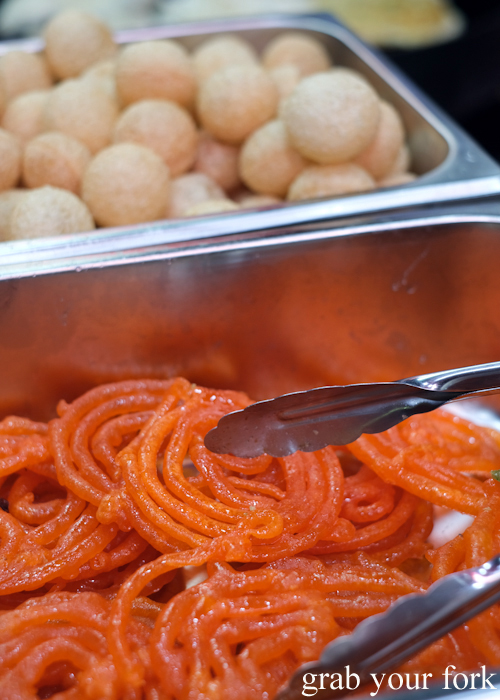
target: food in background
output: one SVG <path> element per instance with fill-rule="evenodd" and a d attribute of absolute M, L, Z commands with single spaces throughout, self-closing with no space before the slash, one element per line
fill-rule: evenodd
<path fill-rule="evenodd" d="M 253 46 L 247 40 L 235 35 L 222 35 L 206 40 L 198 47 L 193 52 L 193 64 L 198 82 L 200 83 L 207 79 L 214 73 L 224 68 L 236 65 L 248 65 L 246 66 L 258 65 L 258 56 Z"/>
<path fill-rule="evenodd" d="M 0 193 L 0 241 L 4 241 L 8 240 L 9 230 L 9 223 L 12 212 L 14 208 L 18 203 L 28 192 L 27 190 L 19 189 L 8 189 Z"/>
<path fill-rule="evenodd" d="M 374 138 L 361 154 L 356 157 L 355 162 L 369 172 L 374 178 L 379 180 L 387 175 L 394 166 L 397 157 L 404 144 L 404 127 L 401 119 L 394 107 L 381 99 L 380 104 L 380 118 Z"/>
<path fill-rule="evenodd" d="M 27 142 L 44 131 L 44 112 L 47 101 L 50 94 L 50 90 L 37 90 L 26 92 L 11 100 L 6 107 L 2 122 L 3 128 L 15 135 L 23 142 Z"/>
<path fill-rule="evenodd" d="M 7 100 L 10 100 L 21 94 L 35 90 L 40 90 L 48 88 L 52 85 L 53 81 L 45 60 L 40 54 L 32 54 L 21 51 L 14 50 L 5 54 L 0 57 L 0 77 Z"/>
<path fill-rule="evenodd" d="M 288 199 L 292 201 L 305 200 L 322 197 L 344 195 L 365 191 L 369 191 L 375 189 L 375 182 L 367 171 L 353 163 L 335 165 L 312 165 L 307 167 L 294 179 L 288 191 Z"/>
<path fill-rule="evenodd" d="M 315 39 L 300 32 L 284 32 L 269 43 L 264 50 L 262 57 L 262 64 L 268 69 L 274 69 L 285 66 L 294 66 L 298 71 L 301 78 L 315 73 L 327 71 L 331 67 L 332 63 L 330 56 L 322 44 Z"/>
<path fill-rule="evenodd" d="M 23 181 L 30 189 L 50 185 L 71 191 L 76 194 L 80 193 L 81 179 L 91 159 L 91 152 L 82 142 L 61 132 L 46 132 L 35 137 L 27 144 L 24 150 L 22 173 Z"/>
<path fill-rule="evenodd" d="M 183 215 L 187 217 L 192 216 L 210 215 L 213 214 L 238 211 L 239 207 L 235 202 L 227 198 L 220 198 L 218 199 L 211 199 L 200 202 L 186 209 Z"/>
<path fill-rule="evenodd" d="M 282 120 L 273 120 L 256 130 L 244 143 L 240 156 L 240 167 L 241 177 L 246 186 L 257 193 L 273 195 L 284 197 L 287 193 L 292 182 L 306 166 L 307 162 L 291 145 L 286 126 Z"/>
<path fill-rule="evenodd" d="M 22 150 L 21 143 L 18 138 L 4 129 L 0 129 L 0 191 L 7 190 L 16 186 L 21 176 L 22 158 Z"/>
<path fill-rule="evenodd" d="M 291 143 L 301 155 L 321 164 L 334 164 L 345 163 L 359 156 L 371 143 L 376 136 L 380 118 L 380 101 L 375 91 L 362 76 L 349 69 L 336 69 L 331 71 L 319 73 L 303 79 L 283 104 L 281 115 L 287 129 Z"/>
<path fill-rule="evenodd" d="M 119 47 L 101 21 L 77 10 L 57 16 L 46 28 L 46 52 L 38 55 L 13 51 L 0 58 L 0 109 L 3 131 L 0 143 L 6 154 L 0 169 L 0 192 L 16 187 L 34 189 L 47 185 L 66 189 L 84 198 L 97 226 L 118 226 L 179 217 L 214 214 L 314 198 L 339 196 L 410 183 L 415 177 L 409 172 L 410 160 L 403 123 L 395 107 L 380 98 L 368 81 L 356 71 L 334 65 L 326 47 L 313 34 L 297 31 L 278 32 L 259 52 L 243 37 L 230 33 L 200 38 L 191 53 L 177 40 L 146 41 Z M 45 228 L 34 228 L 29 236 L 48 235 Z M 112 145 L 141 146 L 139 151 L 130 148 L 109 150 Z M 125 162 L 119 163 L 116 154 L 127 154 Z M 170 195 L 169 178 L 174 182 Z"/>
<path fill-rule="evenodd" d="M 196 93 L 196 81 L 190 57 L 182 45 L 174 41 L 166 40 L 160 40 L 132 44 L 124 48 L 119 56 L 116 66 L 116 79 L 118 96 L 124 106 L 140 100 L 156 98 L 170 100 L 185 106 L 193 105 Z"/>
<path fill-rule="evenodd" d="M 89 208 L 97 223 L 102 226 L 121 226 L 159 219 L 164 217 L 167 209 L 170 189 L 170 173 L 168 168 L 160 157 L 149 148 L 135 143 L 120 143 L 104 149 L 92 159 L 84 175 L 82 183 L 82 198 Z"/>
<path fill-rule="evenodd" d="M 245 192 L 237 196 L 236 200 L 242 208 L 271 207 L 281 203 L 284 201 L 277 197 L 270 195 L 256 195 L 248 192 Z"/>
<path fill-rule="evenodd" d="M 379 185 L 382 187 L 392 187 L 412 183 L 417 177 L 412 173 L 406 172 L 397 173 L 391 174 L 379 181 Z"/>
<path fill-rule="evenodd" d="M 195 172 L 183 175 L 172 180 L 169 203 L 168 216 L 172 218 L 177 218 L 185 216 L 186 211 L 197 205 L 210 200 L 220 200 L 225 198 L 224 190 L 211 178 L 207 174 Z"/>
<path fill-rule="evenodd" d="M 91 65 L 81 76 L 83 79 L 92 81 L 106 91 L 118 102 L 118 99 L 115 76 L 117 59 L 115 56 L 114 58 L 100 61 Z"/>
<path fill-rule="evenodd" d="M 177 176 L 189 170 L 193 164 L 197 155 L 198 139 L 198 133 L 195 122 L 187 110 L 174 102 L 160 99 L 151 99 L 135 102 L 124 110 L 116 123 L 113 134 L 114 143 L 125 142 L 132 142 L 141 144 L 148 147 L 160 156 L 169 168 L 172 175 Z"/>
<path fill-rule="evenodd" d="M 227 192 L 233 192 L 240 184 L 240 177 L 238 165 L 239 157 L 239 148 L 218 141 L 208 134 L 202 131 L 199 139 L 198 148 L 193 170 L 204 174 L 212 178 L 221 188 Z"/>
<path fill-rule="evenodd" d="M 49 65 L 55 77 L 59 79 L 65 79 L 79 76 L 88 68 L 98 62 L 109 58 L 115 55 L 117 51 L 117 46 L 109 29 L 103 22 L 88 14 L 74 9 L 70 9 L 60 14 L 50 21 L 44 33 L 45 43 L 45 54 Z"/>
<path fill-rule="evenodd" d="M 92 153 L 96 153 L 105 147 L 111 142 L 113 130 L 119 113 L 118 105 L 107 93 L 90 82 L 76 79 L 70 79 L 60 83 L 53 89 L 47 101 L 44 111 L 44 130 L 51 131 L 60 131 L 80 140 L 89 148 Z"/>
<path fill-rule="evenodd" d="M 28 191 L 13 208 L 8 223 L 8 238 L 13 240 L 28 239 L 40 236 L 52 236 L 92 230 L 94 226 L 92 215 L 84 202 L 70 191 L 50 186 L 45 186 Z"/>
<path fill-rule="evenodd" d="M 255 65 L 235 65 L 223 68 L 213 74 L 200 84 L 197 99 L 197 113 L 202 127 L 213 136 L 223 142 L 235 145 L 240 144 L 258 128 L 275 116 L 279 101 L 277 88 L 269 75 L 262 67 Z"/>
<path fill-rule="evenodd" d="M 446 42 L 458 38 L 466 29 L 466 19 L 452 0 L 314 0 L 320 10 L 334 13 L 350 28 L 368 41 L 386 47 L 413 48 Z"/>

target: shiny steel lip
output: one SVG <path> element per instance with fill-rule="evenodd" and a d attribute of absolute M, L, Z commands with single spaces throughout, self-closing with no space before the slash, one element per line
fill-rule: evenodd
<path fill-rule="evenodd" d="M 326 225 L 316 225 L 307 227 L 302 225 L 248 232 L 223 236 L 206 228 L 193 237 L 191 230 L 183 229 L 182 234 L 167 242 L 154 240 L 146 229 L 138 247 L 112 251 L 95 249 L 91 246 L 77 255 L 50 259 L 42 258 L 27 262 L 22 259 L 11 264 L 0 265 L 0 280 L 11 280 L 63 272 L 74 272 L 162 260 L 168 261 L 178 258 L 232 251 L 260 250 L 269 247 L 279 247 L 343 237 L 352 237 L 425 227 L 440 227 L 461 224 L 489 224 L 500 227 L 500 197 L 487 201 L 459 204 L 453 206 L 437 207 L 430 210 L 424 207 L 411 210 L 403 215 L 399 211 L 332 222 Z"/>
<path fill-rule="evenodd" d="M 86 260 L 91 256 L 97 263 L 100 255 L 103 263 L 115 258 L 117 264 L 130 261 L 135 251 L 178 243 L 248 233 L 263 233 L 298 226 L 324 227 L 326 222 L 364 215 L 373 215 L 415 207 L 458 202 L 500 194 L 500 167 L 464 132 L 379 53 L 366 45 L 330 15 L 279 14 L 264 16 L 202 22 L 124 31 L 115 34 L 119 43 L 152 39 L 192 37 L 229 31 L 276 29 L 302 29 L 319 32 L 337 39 L 361 59 L 445 139 L 449 154 L 441 164 L 409 185 L 346 197 L 285 205 L 268 209 L 189 219 L 163 221 L 135 226 L 108 228 L 68 236 L 0 243 L 0 278 L 10 277 L 14 268 L 22 276 L 68 268 L 69 261 Z M 44 47 L 41 39 L 0 43 L 0 54 L 13 49 L 36 51 Z"/>

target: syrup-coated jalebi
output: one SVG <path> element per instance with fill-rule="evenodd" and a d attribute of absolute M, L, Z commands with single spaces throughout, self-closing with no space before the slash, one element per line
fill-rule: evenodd
<path fill-rule="evenodd" d="M 278 459 L 265 456 L 248 460 L 208 452 L 203 438 L 224 414 L 249 405 L 245 394 L 201 388 L 183 379 L 164 380 L 131 380 L 97 387 L 69 404 L 62 402 L 49 425 L 10 416 L 0 423 L 0 696 L 6 700 L 32 700 L 52 697 L 63 700 L 208 700 L 271 698 L 300 664 L 317 658 L 327 641 L 350 632 L 360 620 L 384 610 L 401 595 L 423 590 L 433 581 L 453 571 L 478 565 L 500 551 L 500 485 L 489 475 L 500 468 L 500 435 L 442 411 L 414 417 L 382 434 L 364 435 L 352 445 Z M 410 672 L 438 672 L 452 662 L 460 671 L 500 662 L 500 609 L 496 606 L 411 659 L 403 668 Z M 475 515 L 474 523 L 462 534 L 434 551 L 427 540 L 434 525 L 434 505 Z M 186 587 L 193 575 L 206 579 Z"/>

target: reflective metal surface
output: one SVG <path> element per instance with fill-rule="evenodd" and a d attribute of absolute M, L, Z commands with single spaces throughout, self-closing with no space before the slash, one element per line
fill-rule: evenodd
<path fill-rule="evenodd" d="M 70 270 L 33 277 L 28 267 L 21 268 L 19 278 L 0 280 L 0 412 L 46 418 L 53 415 L 59 398 L 70 399 L 99 382 L 130 377 L 167 377 L 179 374 L 204 385 L 244 389 L 256 400 L 316 386 L 392 380 L 453 367 L 497 361 L 500 355 L 500 216 L 498 204 L 458 208 L 453 212 L 415 212 L 406 219 L 365 220 L 336 228 L 244 235 L 152 248 L 115 261 L 80 259 Z M 483 399 L 494 406 L 497 397 Z"/>
<path fill-rule="evenodd" d="M 17 274 L 19 267 L 28 262 L 36 262 L 39 268 L 54 269 L 54 261 L 75 260 L 90 255 L 97 259 L 121 258 L 123 251 L 139 251 L 146 247 L 252 231 L 259 231 L 305 224 L 318 225 L 322 222 L 358 215 L 404 209 L 410 207 L 479 198 L 500 193 L 500 167 L 378 52 L 368 47 L 328 15 L 278 15 L 272 16 L 227 20 L 122 32 L 116 36 L 121 43 L 174 36 L 191 49 L 211 34 L 223 32 L 237 32 L 253 43 L 259 50 L 282 30 L 299 29 L 318 38 L 329 50 L 336 64 L 349 66 L 360 71 L 371 81 L 382 96 L 398 108 L 405 122 L 412 153 L 412 169 L 421 175 L 416 181 L 403 187 L 383 189 L 363 194 L 304 203 L 287 204 L 271 209 L 192 219 L 160 222 L 139 226 L 98 230 L 88 234 L 16 242 L 0 243 L 0 274 L 4 277 Z M 43 48 L 39 40 L 0 44 L 0 53 L 16 48 L 34 51 Z"/>
<path fill-rule="evenodd" d="M 328 445 L 347 445 L 366 433 L 378 433 L 389 429 L 412 415 L 431 411 L 449 402 L 480 392 L 500 392 L 500 361 L 422 375 L 388 383 L 364 383 L 316 388 L 308 391 L 288 394 L 265 401 L 252 404 L 244 409 L 223 416 L 216 427 L 205 436 L 205 446 L 214 453 L 228 454 L 251 459 L 265 453 L 275 457 L 285 457 L 297 451 L 310 452 L 322 449 Z"/>

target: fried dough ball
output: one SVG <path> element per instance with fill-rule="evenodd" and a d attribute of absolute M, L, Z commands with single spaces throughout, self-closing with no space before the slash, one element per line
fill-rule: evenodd
<path fill-rule="evenodd" d="M 216 36 L 205 41 L 194 50 L 192 56 L 195 73 L 199 82 L 204 81 L 214 73 L 223 68 L 236 65 L 256 65 L 259 61 L 255 50 L 249 42 L 236 35 L 229 34 L 222 36 Z"/>
<path fill-rule="evenodd" d="M 364 168 L 376 179 L 380 179 L 386 176 L 390 171 L 395 162 L 397 156 L 404 143 L 405 134 L 403 123 L 399 114 L 393 106 L 385 101 L 380 101 L 380 118 L 378 127 L 374 139 L 362 153 L 356 158 L 356 162 Z"/>
<path fill-rule="evenodd" d="M 277 88 L 280 100 L 286 99 L 293 91 L 301 79 L 300 71 L 295 65 L 289 64 L 285 64 L 276 67 L 269 70 L 269 74 L 273 80 Z"/>
<path fill-rule="evenodd" d="M 281 111 L 281 115 L 286 124 L 292 144 L 303 156 L 321 164 L 333 164 L 346 162 L 354 158 L 366 149 L 375 136 L 378 126 L 380 115 L 379 99 L 375 91 L 363 77 L 353 71 L 346 69 L 336 69 L 305 78 L 299 83 L 291 95 L 284 101 Z"/>
<path fill-rule="evenodd" d="M 185 106 L 189 106 L 193 104 L 196 92 L 196 79 L 191 59 L 184 47 L 174 41 L 168 40 L 148 41 L 127 46 L 119 56 L 116 67 L 116 80 L 119 98 L 124 105 L 128 105 L 134 102 L 145 99 L 164 99 L 173 101 Z"/>
<path fill-rule="evenodd" d="M 269 69 L 289 64 L 296 66 L 302 77 L 315 73 L 328 70 L 332 64 L 331 58 L 323 45 L 317 40 L 301 32 L 290 31 L 281 34 L 267 45 L 262 56 L 262 64 Z"/>
<path fill-rule="evenodd" d="M 150 149 L 142 145 L 131 143 L 120 143 L 104 149 L 93 158 L 84 175 L 82 183 L 82 198 L 89 207 L 97 223 L 102 226 L 119 226 L 157 220 L 164 217 L 168 204 L 170 184 L 170 176 L 168 168 L 160 157 Z"/>
<path fill-rule="evenodd" d="M 88 69 L 81 76 L 83 80 L 92 82 L 95 86 L 104 90 L 111 97 L 118 102 L 118 96 L 115 77 L 116 63 L 116 59 L 106 59 L 108 60 L 101 61 L 93 65 Z"/>
<path fill-rule="evenodd" d="M 37 90 L 22 94 L 10 101 L 5 111 L 2 122 L 2 127 L 14 134 L 23 142 L 27 142 L 42 132 L 44 128 L 44 111 L 50 94 L 50 90 Z"/>
<path fill-rule="evenodd" d="M 54 17 L 47 26 L 44 33 L 47 59 L 52 71 L 57 78 L 62 79 L 77 77 L 93 64 L 111 57 L 116 54 L 117 48 L 109 28 L 97 18 L 76 9 L 69 9 Z"/>
<path fill-rule="evenodd" d="M 184 212 L 185 217 L 208 215 L 220 213 L 233 212 L 239 210 L 240 207 L 230 199 L 224 198 L 226 199 L 214 199 L 201 202 L 193 206 Z"/>
<path fill-rule="evenodd" d="M 204 129 L 221 141 L 233 144 L 239 144 L 256 129 L 274 116 L 277 109 L 279 97 L 274 82 L 267 72 L 258 65 L 236 65 L 219 70 L 201 84 L 198 94 L 197 109 L 200 121 Z"/>
<path fill-rule="evenodd" d="M 4 89 L 7 101 L 11 100 L 21 94 L 32 91 L 46 89 L 52 85 L 52 79 L 46 62 L 42 55 L 38 54 L 14 50 L 7 53 L 0 57 L 0 74 Z"/>
<path fill-rule="evenodd" d="M 8 238 L 12 240 L 25 239 L 83 232 L 93 230 L 95 226 L 91 213 L 85 204 L 75 195 L 69 191 L 49 186 L 44 186 L 27 192 L 14 208 L 11 214 L 8 226 Z"/>
<path fill-rule="evenodd" d="M 3 116 L 7 106 L 7 98 L 5 90 L 1 76 L 0 77 L 0 117 Z"/>
<path fill-rule="evenodd" d="M 224 191 L 229 192 L 239 186 L 240 182 L 238 164 L 238 160 L 240 151 L 238 147 L 223 143 L 215 139 L 205 132 L 200 135 L 196 159 L 193 167 L 193 171 L 205 174 L 214 180 Z"/>
<path fill-rule="evenodd" d="M 283 200 L 277 197 L 270 195 L 249 195 L 240 199 L 238 203 L 242 209 L 259 208 L 259 207 L 274 206 L 278 204 L 282 203 Z"/>
<path fill-rule="evenodd" d="M 208 176 L 202 173 L 188 173 L 172 180 L 170 195 L 170 202 L 168 212 L 168 216 L 172 218 L 178 218 L 184 216 L 185 212 L 194 206 L 206 201 L 224 199 L 225 195 L 224 192 L 215 181 Z"/>
<path fill-rule="evenodd" d="M 4 113 L 7 106 L 7 97 L 5 88 L 1 76 L 0 77 L 0 115 L 1 117 Z"/>
<path fill-rule="evenodd" d="M 80 140 L 94 153 L 100 150 L 110 143 L 114 126 L 118 116 L 118 108 L 116 102 L 105 92 L 88 81 L 77 79 L 61 82 L 50 94 L 44 113 L 44 130 L 61 131 Z"/>
<path fill-rule="evenodd" d="M 0 241 L 8 240 L 9 223 L 12 212 L 15 207 L 27 192 L 27 190 L 19 189 L 10 189 L 0 193 Z"/>
<path fill-rule="evenodd" d="M 349 164 L 326 166 L 320 166 L 316 165 L 305 168 L 294 181 L 290 187 L 288 194 L 288 201 L 297 201 L 330 196 L 345 195 L 374 189 L 375 183 L 373 179 L 364 169 L 357 165 Z"/>
<path fill-rule="evenodd" d="M 403 144 L 400 149 L 387 175 L 388 176 L 407 172 L 410 166 L 411 158 L 410 150 L 406 144 Z"/>
<path fill-rule="evenodd" d="M 402 172 L 400 173 L 396 173 L 388 176 L 379 181 L 379 187 L 393 187 L 408 184 L 416 179 L 416 174 L 409 172 Z"/>
<path fill-rule="evenodd" d="M 91 153 L 85 145 L 72 137 L 60 132 L 46 132 L 36 137 L 26 145 L 23 158 L 23 181 L 30 189 L 49 185 L 79 193 L 82 176 L 91 159 Z"/>
<path fill-rule="evenodd" d="M 0 129 L 0 191 L 7 190 L 15 187 L 21 176 L 22 152 L 21 144 L 18 138 L 4 129 Z"/>
<path fill-rule="evenodd" d="M 168 166 L 173 176 L 179 175 L 190 169 L 196 157 L 198 142 L 198 134 L 195 122 L 187 110 L 174 102 L 156 99 L 138 101 L 129 106 L 120 116 L 115 126 L 113 137 L 115 143 L 127 141 L 141 144 L 150 148 L 158 154 Z"/>
<path fill-rule="evenodd" d="M 273 120 L 256 130 L 245 142 L 241 150 L 239 165 L 241 178 L 248 187 L 258 193 L 281 196 L 285 196 L 291 183 L 306 166 L 306 162 L 300 154 L 291 146 L 285 125 L 281 120 Z"/>

